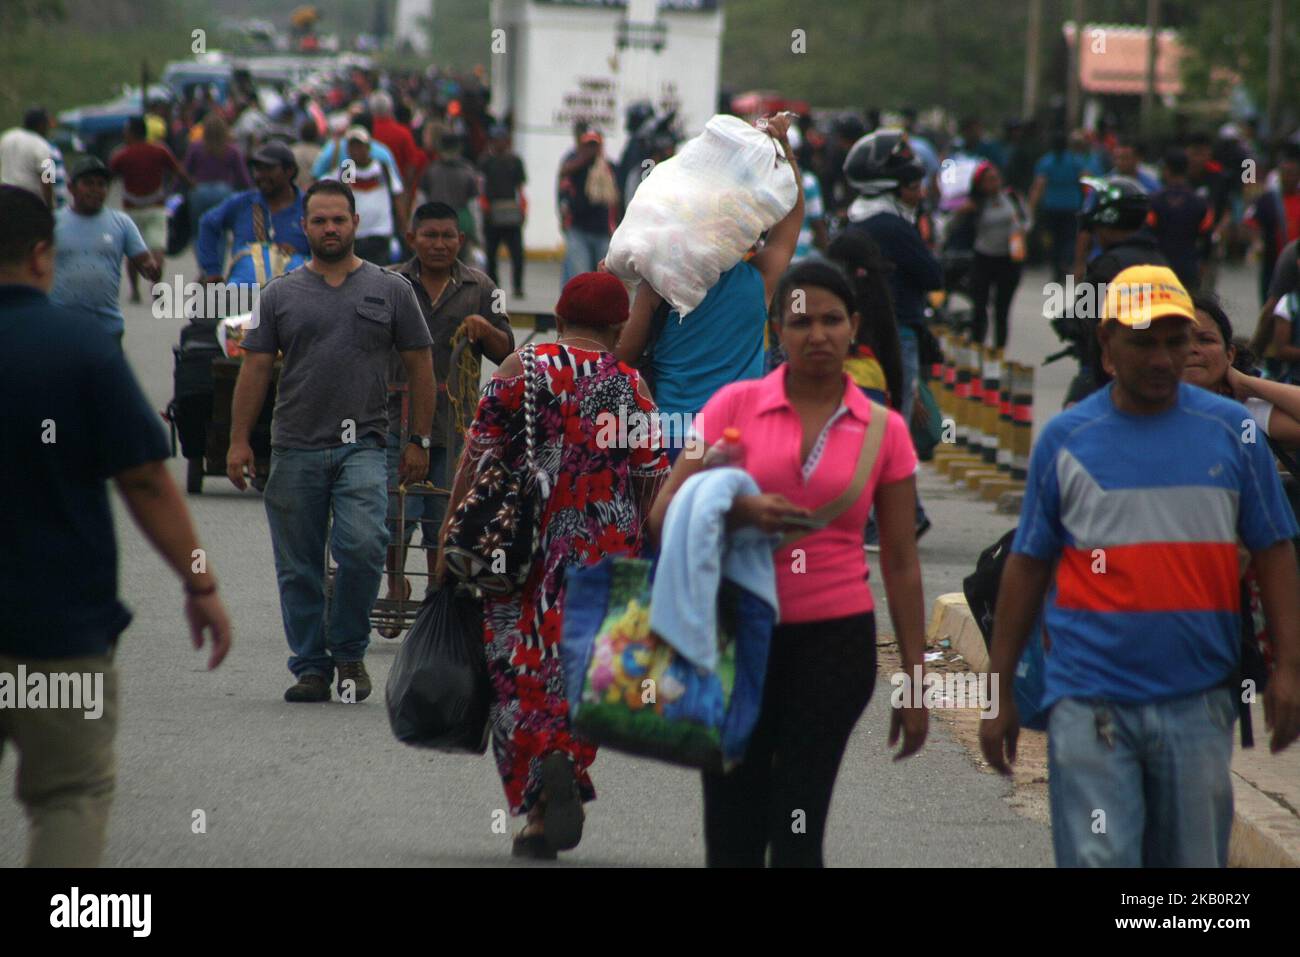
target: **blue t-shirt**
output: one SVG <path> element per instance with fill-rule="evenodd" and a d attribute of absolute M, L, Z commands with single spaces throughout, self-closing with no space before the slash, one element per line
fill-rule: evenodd
<path fill-rule="evenodd" d="M 1044 706 L 1066 697 L 1144 704 L 1187 695 L 1216 686 L 1231 674 L 1238 660 L 1241 612 L 1237 542 L 1255 552 L 1297 535 L 1297 524 L 1285 497 L 1269 447 L 1245 406 L 1192 385 L 1180 384 L 1176 407 L 1150 417 L 1123 413 L 1113 406 L 1113 383 L 1049 422 L 1032 453 L 1021 517 L 1011 550 L 1044 561 L 1060 560 L 1044 614 L 1051 647 L 1046 657 Z"/>
<path fill-rule="evenodd" d="M 107 481 L 125 470 L 170 457 L 170 448 L 158 414 L 145 399 L 116 339 L 80 310 L 57 306 L 32 286 L 0 285 L 0 446 L 7 456 L 0 476 L 0 596 L 0 654 L 43 659 L 105 654 L 132 618 L 117 596 L 117 551 Z"/>
<path fill-rule="evenodd" d="M 802 179 L 805 198 L 805 212 L 792 262 L 797 262 L 817 252 L 814 242 L 815 238 L 814 224 L 824 218 L 825 212 L 820 186 L 817 177 L 808 171 L 803 171 Z"/>
<path fill-rule="evenodd" d="M 1087 167 L 1083 158 L 1067 151 L 1060 154 L 1049 152 L 1039 159 L 1035 167 L 1035 175 L 1046 177 L 1046 187 L 1042 201 L 1043 209 L 1051 211 L 1078 211 L 1082 202 L 1082 190 L 1078 179 L 1087 173 Z"/>
<path fill-rule="evenodd" d="M 907 140 L 913 151 L 927 171 L 925 181 L 927 188 L 941 168 L 937 152 L 932 144 L 924 137 L 909 134 Z"/>
<path fill-rule="evenodd" d="M 55 284 L 50 295 L 53 303 L 92 313 L 111 334 L 118 335 L 124 332 L 124 319 L 118 302 L 123 257 L 131 258 L 148 251 L 135 223 L 123 212 L 104 208 L 92 216 L 81 215 L 69 207 L 58 210 L 55 215 Z"/>
<path fill-rule="evenodd" d="M 311 173 L 314 179 L 323 179 L 329 173 L 338 169 L 345 157 L 337 157 L 338 143 L 331 138 L 323 146 L 312 165 Z M 392 151 L 383 143 L 377 139 L 371 138 L 370 151 L 373 159 L 385 165 L 395 181 L 400 182 L 401 180 Z"/>
<path fill-rule="evenodd" d="M 655 343 L 652 356 L 655 401 L 661 414 L 698 413 L 717 390 L 739 380 L 761 378 L 764 373 L 764 329 L 767 317 L 763 277 L 756 268 L 744 260 L 721 275 L 699 306 L 684 318 L 672 309 Z M 671 439 L 679 435 L 671 419 L 665 422 L 665 438 Z"/>

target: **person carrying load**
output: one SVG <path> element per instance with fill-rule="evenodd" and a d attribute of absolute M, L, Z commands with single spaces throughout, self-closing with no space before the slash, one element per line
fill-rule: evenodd
<path fill-rule="evenodd" d="M 232 285 L 253 285 L 260 288 L 272 279 L 300 266 L 306 260 L 309 249 L 302 225 L 303 210 L 301 193 L 294 184 L 297 173 L 297 164 L 289 147 L 282 143 L 272 142 L 263 145 L 250 156 L 249 167 L 256 188 L 234 194 L 201 217 L 196 254 L 204 282 L 227 282 Z M 231 234 L 232 257 L 228 274 L 223 271 L 219 240 L 227 233 Z"/>

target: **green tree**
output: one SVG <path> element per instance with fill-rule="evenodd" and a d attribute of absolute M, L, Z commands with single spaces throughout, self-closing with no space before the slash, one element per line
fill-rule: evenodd
<path fill-rule="evenodd" d="M 1233 4 L 1187 3 L 1189 20 L 1182 36 L 1190 54 L 1183 65 L 1184 81 L 1194 96 L 1223 96 L 1222 85 L 1214 82 L 1215 67 L 1225 67 L 1239 74 L 1247 90 L 1262 112 L 1267 102 L 1267 78 L 1270 31 L 1270 0 L 1237 0 Z M 1283 133 L 1291 128 L 1300 112 L 1300 0 L 1287 0 L 1284 9 L 1285 27 L 1282 33 L 1282 79 L 1279 111 L 1283 121 Z"/>
<path fill-rule="evenodd" d="M 32 20 L 51 21 L 62 19 L 66 13 L 62 0 L 5 0 L 0 5 L 0 30 L 7 32 L 22 31 Z"/>

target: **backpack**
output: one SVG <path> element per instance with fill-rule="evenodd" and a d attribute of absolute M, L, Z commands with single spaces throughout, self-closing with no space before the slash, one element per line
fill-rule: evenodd
<path fill-rule="evenodd" d="M 1264 363 L 1271 379 L 1290 384 L 1300 384 L 1300 363 L 1281 361 L 1271 356 L 1272 349 L 1271 338 L 1273 316 L 1268 317 L 1270 341 L 1265 344 L 1265 356 Z M 1289 292 L 1285 299 L 1291 319 L 1290 344 L 1294 346 L 1300 345 L 1300 294 Z"/>
<path fill-rule="evenodd" d="M 1267 634 L 1259 632 L 1257 622 L 1262 621 L 1262 610 L 1258 616 L 1251 612 L 1259 611 L 1257 595 L 1252 595 L 1248 578 L 1240 583 L 1242 605 L 1238 664 L 1221 685 L 1237 692 L 1242 748 L 1254 747 L 1251 710 L 1239 693 L 1245 680 L 1253 681 L 1256 695 L 1266 690 L 1271 663 L 1266 652 Z M 991 646 L 997 595 L 1006 559 L 1010 552 L 1016 529 L 1012 529 L 979 554 L 974 572 L 963 580 L 963 592 L 987 646 Z M 1045 657 L 1043 609 L 1032 626 L 1031 638 L 1022 653 L 1016 671 L 1014 697 L 1022 727 L 1037 730 L 1046 730 L 1050 711 L 1043 708 L 1042 700 L 1045 689 Z"/>
<path fill-rule="evenodd" d="M 1238 693 L 1244 689 L 1244 682 L 1251 681 L 1258 696 L 1266 690 L 1275 659 L 1274 641 L 1265 616 L 1257 577 L 1252 565 L 1247 571 L 1241 582 L 1241 648 L 1238 667 L 1229 680 L 1230 686 Z M 1290 474 L 1283 477 L 1283 490 L 1294 513 L 1300 516 L 1300 485 L 1297 481 L 1300 469 L 1294 459 L 1274 439 L 1265 436 L 1274 455 Z M 1249 705 L 1243 700 L 1238 704 L 1241 721 L 1241 740 L 1244 748 L 1253 746 L 1253 730 Z M 1293 539 L 1293 545 L 1300 554 L 1300 538 Z"/>
<path fill-rule="evenodd" d="M 991 646 L 997 594 L 1005 564 L 1017 529 L 1013 528 L 979 554 L 974 572 L 963 580 L 963 592 L 987 646 Z M 1045 646 L 1043 640 L 1043 619 L 1041 610 L 1032 627 L 1031 638 L 1022 653 L 1016 669 L 1014 698 L 1022 727 L 1034 730 L 1046 730 L 1050 709 L 1044 709 L 1042 702 L 1045 689 Z"/>

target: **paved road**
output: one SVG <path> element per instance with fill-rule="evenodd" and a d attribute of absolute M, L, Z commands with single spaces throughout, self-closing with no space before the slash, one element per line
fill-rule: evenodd
<path fill-rule="evenodd" d="M 427 754 L 396 744 L 388 730 L 381 692 L 359 705 L 285 705 L 280 696 L 289 682 L 269 537 L 260 499 L 212 478 L 202 496 L 188 500 L 233 619 L 237 643 L 225 666 L 210 675 L 186 639 L 179 585 L 117 507 L 122 591 L 136 618 L 120 645 L 122 717 L 118 738 L 119 777 L 106 862 L 113 866 L 486 865 L 509 864 L 509 837 L 492 830 L 493 812 L 504 804 L 491 759 Z M 1006 785 L 978 769 L 939 724 L 923 754 L 903 764 L 892 764 L 886 746 L 888 685 L 883 680 L 851 743 L 837 787 L 826 844 L 829 864 L 853 866 L 1045 866 L 1051 863 L 1048 829 L 1016 815 L 1005 802 Z M 694 773 L 605 752 L 593 768 L 600 799 L 591 806 L 586 840 L 563 865 L 702 865 L 700 785 Z M 922 488 L 936 528 L 921 543 L 927 599 L 958 588 L 978 552 L 1013 522 L 925 474 Z M 126 349 L 151 401 L 161 409 L 171 394 L 171 346 L 178 336 L 179 321 L 154 319 L 144 307 L 127 307 Z M 1042 301 L 1028 282 L 1017 303 L 1012 357 L 1036 360 L 1055 347 L 1049 330 L 1034 316 Z M 23 817 L 12 795 L 13 752 L 0 768 L 0 866 L 21 864 Z M 367 660 L 377 688 L 382 689 L 397 645 L 375 637 Z M 528 283 L 542 301 L 555 301 L 558 268 L 532 264 Z M 1040 400 L 1059 402 L 1070 370 L 1055 367 L 1039 375 Z M 207 834 L 192 834 L 193 811 L 206 812 Z M 181 460 L 173 460 L 173 474 L 183 483 Z M 1240 277 L 1246 303 L 1250 279 Z"/>

